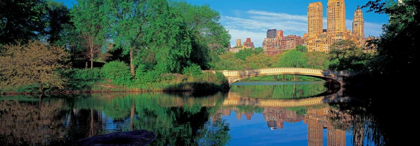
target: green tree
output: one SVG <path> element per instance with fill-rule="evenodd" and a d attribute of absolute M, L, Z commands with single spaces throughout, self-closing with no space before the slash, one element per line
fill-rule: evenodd
<path fill-rule="evenodd" d="M 329 65 L 329 55 L 323 52 L 317 52 L 313 51 L 315 52 L 310 52 L 306 53 L 306 57 L 308 58 L 307 67 L 317 69 L 328 69 Z"/>
<path fill-rule="evenodd" d="M 302 52 L 307 53 L 308 51 L 307 47 L 302 45 L 297 45 L 296 48 L 296 50 Z"/>
<path fill-rule="evenodd" d="M 384 25 L 383 29 L 383 33 L 378 41 L 371 42 L 377 46 L 378 52 L 369 66 L 374 74 L 387 76 L 387 78 L 392 78 L 396 76 L 415 76 L 417 73 L 412 71 L 419 66 L 419 61 L 418 57 L 420 45 L 420 1 L 416 0 L 404 0 L 400 2 L 394 1 L 381 1 L 377 0 L 375 1 L 370 1 L 365 7 L 369 7 L 371 11 L 382 14 L 386 14 L 390 15 L 389 24 Z"/>
<path fill-rule="evenodd" d="M 198 5 L 192 5 L 185 2 L 177 2 L 175 1 L 171 3 L 171 7 L 177 14 L 181 16 L 186 24 L 188 31 L 189 31 L 192 45 L 191 57 L 190 58 L 191 62 L 198 64 L 204 68 L 209 68 L 211 64 L 209 64 L 212 59 L 213 55 L 218 55 L 226 50 L 228 47 L 230 36 L 226 29 L 220 24 L 220 14 L 216 11 L 212 9 L 207 5 L 200 6 Z"/>
<path fill-rule="evenodd" d="M 147 23 L 145 29 L 144 39 L 148 45 L 147 44 L 148 48 L 152 49 L 154 53 L 156 62 L 155 70 L 162 74 L 172 72 L 181 72 L 184 66 L 188 65 L 188 60 L 190 57 L 191 51 L 192 49 L 190 35 L 185 24 L 183 19 L 177 15 L 178 14 L 171 10 L 169 5 L 166 0 L 149 0 L 147 4 L 146 21 Z"/>
<path fill-rule="evenodd" d="M 39 91 L 43 91 L 44 88 L 52 88 L 54 87 L 63 88 L 65 81 L 57 71 L 69 67 L 63 62 L 66 62 L 68 58 L 68 54 L 64 48 L 45 44 L 39 41 L 31 41 L 27 44 L 7 45 L 4 46 L 5 49 L 2 53 L 0 57 L 0 83 L 2 87 L 14 87 L 37 84 Z"/>
<path fill-rule="evenodd" d="M 294 49 L 287 52 L 282 56 L 280 57 L 279 62 L 277 65 L 277 67 L 291 67 L 302 68 L 307 67 L 307 58 L 303 52 L 298 51 Z"/>
<path fill-rule="evenodd" d="M 235 53 L 235 58 L 240 59 L 244 61 L 245 61 L 245 59 L 253 54 L 258 54 L 262 53 L 261 49 L 254 50 L 254 49 L 249 48 L 245 48 L 245 49 L 238 51 L 240 52 Z"/>
<path fill-rule="evenodd" d="M 44 29 L 44 22 L 42 19 L 45 14 L 46 4 L 44 0 L 2 0 L 0 3 L 0 45 L 4 44 L 3 45 L 11 43 L 15 43 L 16 39 L 25 42 L 32 39 L 36 39 L 38 37 L 38 33 L 42 33 Z"/>
<path fill-rule="evenodd" d="M 275 62 L 274 63 L 274 58 L 264 55 L 266 54 L 260 53 L 258 54 L 253 54 L 250 56 L 246 57 L 245 61 L 246 67 L 247 68 L 258 69 L 263 68 L 267 68 L 272 66 Z"/>
<path fill-rule="evenodd" d="M 77 0 L 77 4 L 73 6 L 70 12 L 71 16 L 72 16 L 71 20 L 74 24 L 78 32 L 82 38 L 86 42 L 85 46 L 88 50 L 88 57 L 91 63 L 91 70 L 93 67 L 93 60 L 99 49 L 97 45 L 101 45 L 105 37 L 104 31 L 103 29 L 106 25 L 106 16 L 103 11 L 104 9 L 104 1 L 88 0 Z"/>
<path fill-rule="evenodd" d="M 333 70 L 344 70 L 359 71 L 364 70 L 368 62 L 371 58 L 370 54 L 364 53 L 360 48 L 356 47 L 355 43 L 352 41 L 347 40 L 343 40 L 335 43 L 331 45 L 331 49 L 329 53 L 330 57 L 329 58 L 331 62 L 329 68 Z"/>
<path fill-rule="evenodd" d="M 108 19 L 111 27 L 110 28 L 111 34 L 116 34 L 112 37 L 115 44 L 116 44 L 115 48 L 123 48 L 123 56 L 129 53 L 130 61 L 130 69 L 132 77 L 136 76 L 135 75 L 135 66 L 133 62 L 134 52 L 137 49 L 142 46 L 144 46 L 144 42 L 142 41 L 143 29 L 145 26 L 146 0 L 129 0 L 125 1 L 119 0 L 108 0 L 105 4 L 104 11 L 107 12 Z"/>
<path fill-rule="evenodd" d="M 60 34 L 65 29 L 66 25 L 71 25 L 70 20 L 70 13 L 68 9 L 62 2 L 48 1 L 47 2 L 47 11 L 44 19 L 46 20 L 45 29 L 44 35 L 46 35 L 46 39 L 49 43 L 54 44 L 58 41 L 62 39 Z"/>

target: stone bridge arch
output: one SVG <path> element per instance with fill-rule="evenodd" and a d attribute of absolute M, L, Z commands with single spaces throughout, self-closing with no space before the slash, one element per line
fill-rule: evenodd
<path fill-rule="evenodd" d="M 302 68 L 265 68 L 263 69 L 259 69 L 237 70 L 221 70 L 217 72 L 220 72 L 225 76 L 228 81 L 230 85 L 235 82 L 239 81 L 246 78 L 262 76 L 275 75 L 298 75 L 315 77 L 320 78 L 325 80 L 327 79 L 331 79 L 340 83 L 341 87 L 345 84 L 344 80 L 345 78 L 353 76 L 357 74 L 358 73 L 346 71 L 340 71 L 322 70 L 318 69 Z"/>

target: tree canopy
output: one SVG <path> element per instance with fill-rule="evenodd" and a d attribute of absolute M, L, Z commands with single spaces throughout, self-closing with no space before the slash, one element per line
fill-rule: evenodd
<path fill-rule="evenodd" d="M 39 38 L 38 34 L 43 32 L 45 27 L 43 19 L 45 15 L 46 4 L 44 0 L 2 0 L 0 3 L 0 45 L 4 44 L 14 43 L 19 40 L 25 42 L 29 40 Z"/>

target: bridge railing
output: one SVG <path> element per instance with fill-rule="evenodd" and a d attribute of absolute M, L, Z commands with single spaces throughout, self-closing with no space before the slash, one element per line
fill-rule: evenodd
<path fill-rule="evenodd" d="M 219 70 L 218 72 L 224 73 L 223 74 L 227 77 L 243 77 L 256 76 L 263 75 L 290 74 L 307 75 L 323 77 L 332 77 L 349 76 L 353 76 L 358 74 L 358 72 L 343 71 L 339 71 L 323 70 L 319 69 L 299 68 L 266 68 L 262 69 L 258 69 L 238 70 Z M 202 71 L 205 72 L 216 72 L 214 71 Z"/>

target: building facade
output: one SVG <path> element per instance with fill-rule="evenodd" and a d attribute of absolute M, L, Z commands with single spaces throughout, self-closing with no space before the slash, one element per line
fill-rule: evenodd
<path fill-rule="evenodd" d="M 277 30 L 275 29 L 269 29 L 267 32 L 267 38 L 275 38 L 276 36 Z"/>
<path fill-rule="evenodd" d="M 356 42 L 355 42 L 358 46 L 362 47 L 365 43 L 364 26 L 364 22 L 363 13 L 359 6 L 358 6 L 354 14 L 352 26 L 352 33 L 354 34 Z"/>
<path fill-rule="evenodd" d="M 280 54 L 282 51 L 296 48 L 297 45 L 303 45 L 304 43 L 304 39 L 303 39 L 299 36 L 293 35 L 283 36 L 283 31 L 281 30 L 276 31 L 274 34 L 276 36 L 272 37 L 273 31 L 276 29 L 271 29 L 267 31 L 267 38 L 265 38 L 263 42 L 262 47 L 266 55 L 273 55 Z"/>
<path fill-rule="evenodd" d="M 242 49 L 249 48 L 255 49 L 254 43 L 251 41 L 251 38 L 246 38 L 246 41 L 243 43 L 242 48 Z"/>
<path fill-rule="evenodd" d="M 321 34 L 323 30 L 323 12 L 322 3 L 320 2 L 316 2 L 314 3 L 310 3 L 308 7 L 308 37 L 313 38 L 314 38 Z"/>
<path fill-rule="evenodd" d="M 364 23 L 363 14 L 359 6 L 356 10 L 353 19 L 353 27 L 352 32 L 346 29 L 345 9 L 346 9 L 344 0 L 329 0 L 327 6 L 327 29 L 320 31 L 318 30 L 323 27 L 322 20 L 322 5 L 320 2 L 310 3 L 308 7 L 308 33 L 304 35 L 305 44 L 307 47 L 309 52 L 315 51 L 320 52 L 330 52 L 330 46 L 334 43 L 343 40 L 351 40 L 355 42 L 358 46 L 363 48 L 365 43 L 364 32 Z"/>

